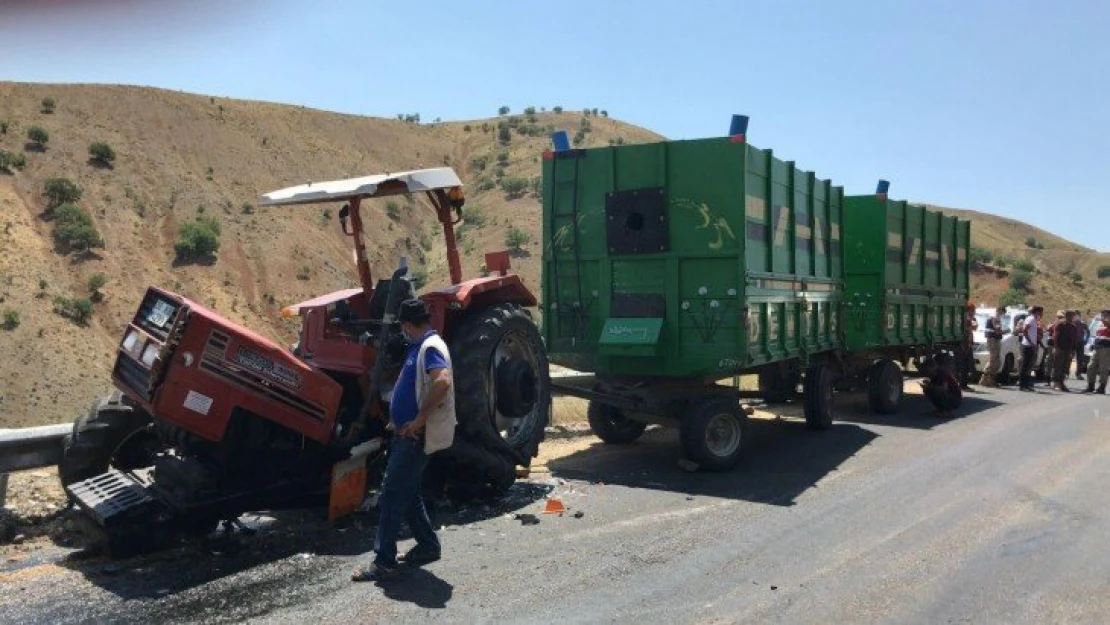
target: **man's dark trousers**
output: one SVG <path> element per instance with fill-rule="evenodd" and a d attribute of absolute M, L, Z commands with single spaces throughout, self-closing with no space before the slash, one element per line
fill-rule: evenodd
<path fill-rule="evenodd" d="M 1032 371 L 1034 367 L 1037 350 L 1036 346 L 1022 346 L 1022 365 L 1019 385 L 1023 388 L 1033 388 Z"/>
<path fill-rule="evenodd" d="M 421 550 L 440 553 L 440 544 L 428 515 L 421 492 L 422 478 L 428 459 L 424 452 L 423 436 L 417 439 L 395 436 L 391 440 L 387 463 L 378 504 L 380 514 L 375 543 L 376 563 L 382 567 L 397 567 L 397 540 L 403 521 L 407 522 Z"/>

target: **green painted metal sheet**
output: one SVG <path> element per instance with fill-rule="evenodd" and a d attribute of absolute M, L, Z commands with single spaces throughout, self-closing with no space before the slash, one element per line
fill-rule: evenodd
<path fill-rule="evenodd" d="M 765 363 L 838 348 L 843 190 L 763 150 L 725 137 L 568 151 L 545 155 L 543 192 L 544 248 L 542 293 L 543 331 L 552 363 L 605 374 L 693 377 L 725 376 Z M 616 343 L 605 337 L 607 330 L 634 318 L 662 320 L 653 348 Z"/>
<path fill-rule="evenodd" d="M 923 345 L 961 341 L 964 336 L 963 312 L 968 300 L 970 222 L 916 205 L 868 195 L 845 197 L 844 202 L 844 228 L 852 234 L 845 253 L 844 346 L 849 351 L 896 345 Z"/>

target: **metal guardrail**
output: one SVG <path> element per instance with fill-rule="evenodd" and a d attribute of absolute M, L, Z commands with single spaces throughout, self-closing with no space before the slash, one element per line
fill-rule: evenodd
<path fill-rule="evenodd" d="M 72 423 L 45 426 L 0 430 L 0 508 L 6 503 L 7 474 L 13 472 L 46 467 L 57 465 L 62 458 L 63 438 L 72 432 Z"/>

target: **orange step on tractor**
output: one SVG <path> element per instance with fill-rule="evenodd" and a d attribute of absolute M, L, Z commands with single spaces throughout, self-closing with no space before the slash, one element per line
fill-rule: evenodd
<path fill-rule="evenodd" d="M 295 186 L 263 195 L 262 206 L 341 203 L 340 226 L 353 240 L 360 287 L 324 295 L 283 309 L 283 317 L 301 317 L 300 339 L 291 351 L 180 295 L 155 287 L 149 288 L 120 340 L 111 377 L 117 390 L 75 421 L 58 470 L 68 495 L 105 530 L 112 552 L 133 551 L 179 533 L 204 533 L 249 511 L 327 505 L 331 519 L 355 510 L 375 482 L 390 436 L 387 429 L 390 393 L 407 346 L 396 317 L 401 302 L 416 293 L 404 258 L 390 277 L 375 281 L 366 255 L 361 204 L 365 199 L 425 193 L 444 229 L 451 285 L 420 295 L 432 312 L 432 324 L 451 347 L 458 423 L 453 446 L 431 457 L 425 487 L 456 497 L 497 496 L 513 485 L 518 465 L 527 467 L 538 451 L 550 413 L 550 381 L 545 347 L 529 310 L 537 299 L 510 270 L 507 252 L 486 254 L 488 276 L 463 281 L 453 227 L 462 221 L 463 185 L 452 168 L 438 168 Z"/>

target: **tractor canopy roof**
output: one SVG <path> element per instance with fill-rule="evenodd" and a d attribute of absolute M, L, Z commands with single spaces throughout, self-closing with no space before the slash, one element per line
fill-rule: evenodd
<path fill-rule="evenodd" d="M 260 205 L 287 205 L 342 201 L 357 198 L 372 198 L 431 191 L 461 187 L 462 183 L 453 169 L 448 167 L 381 174 L 349 179 L 304 184 L 263 194 Z"/>

